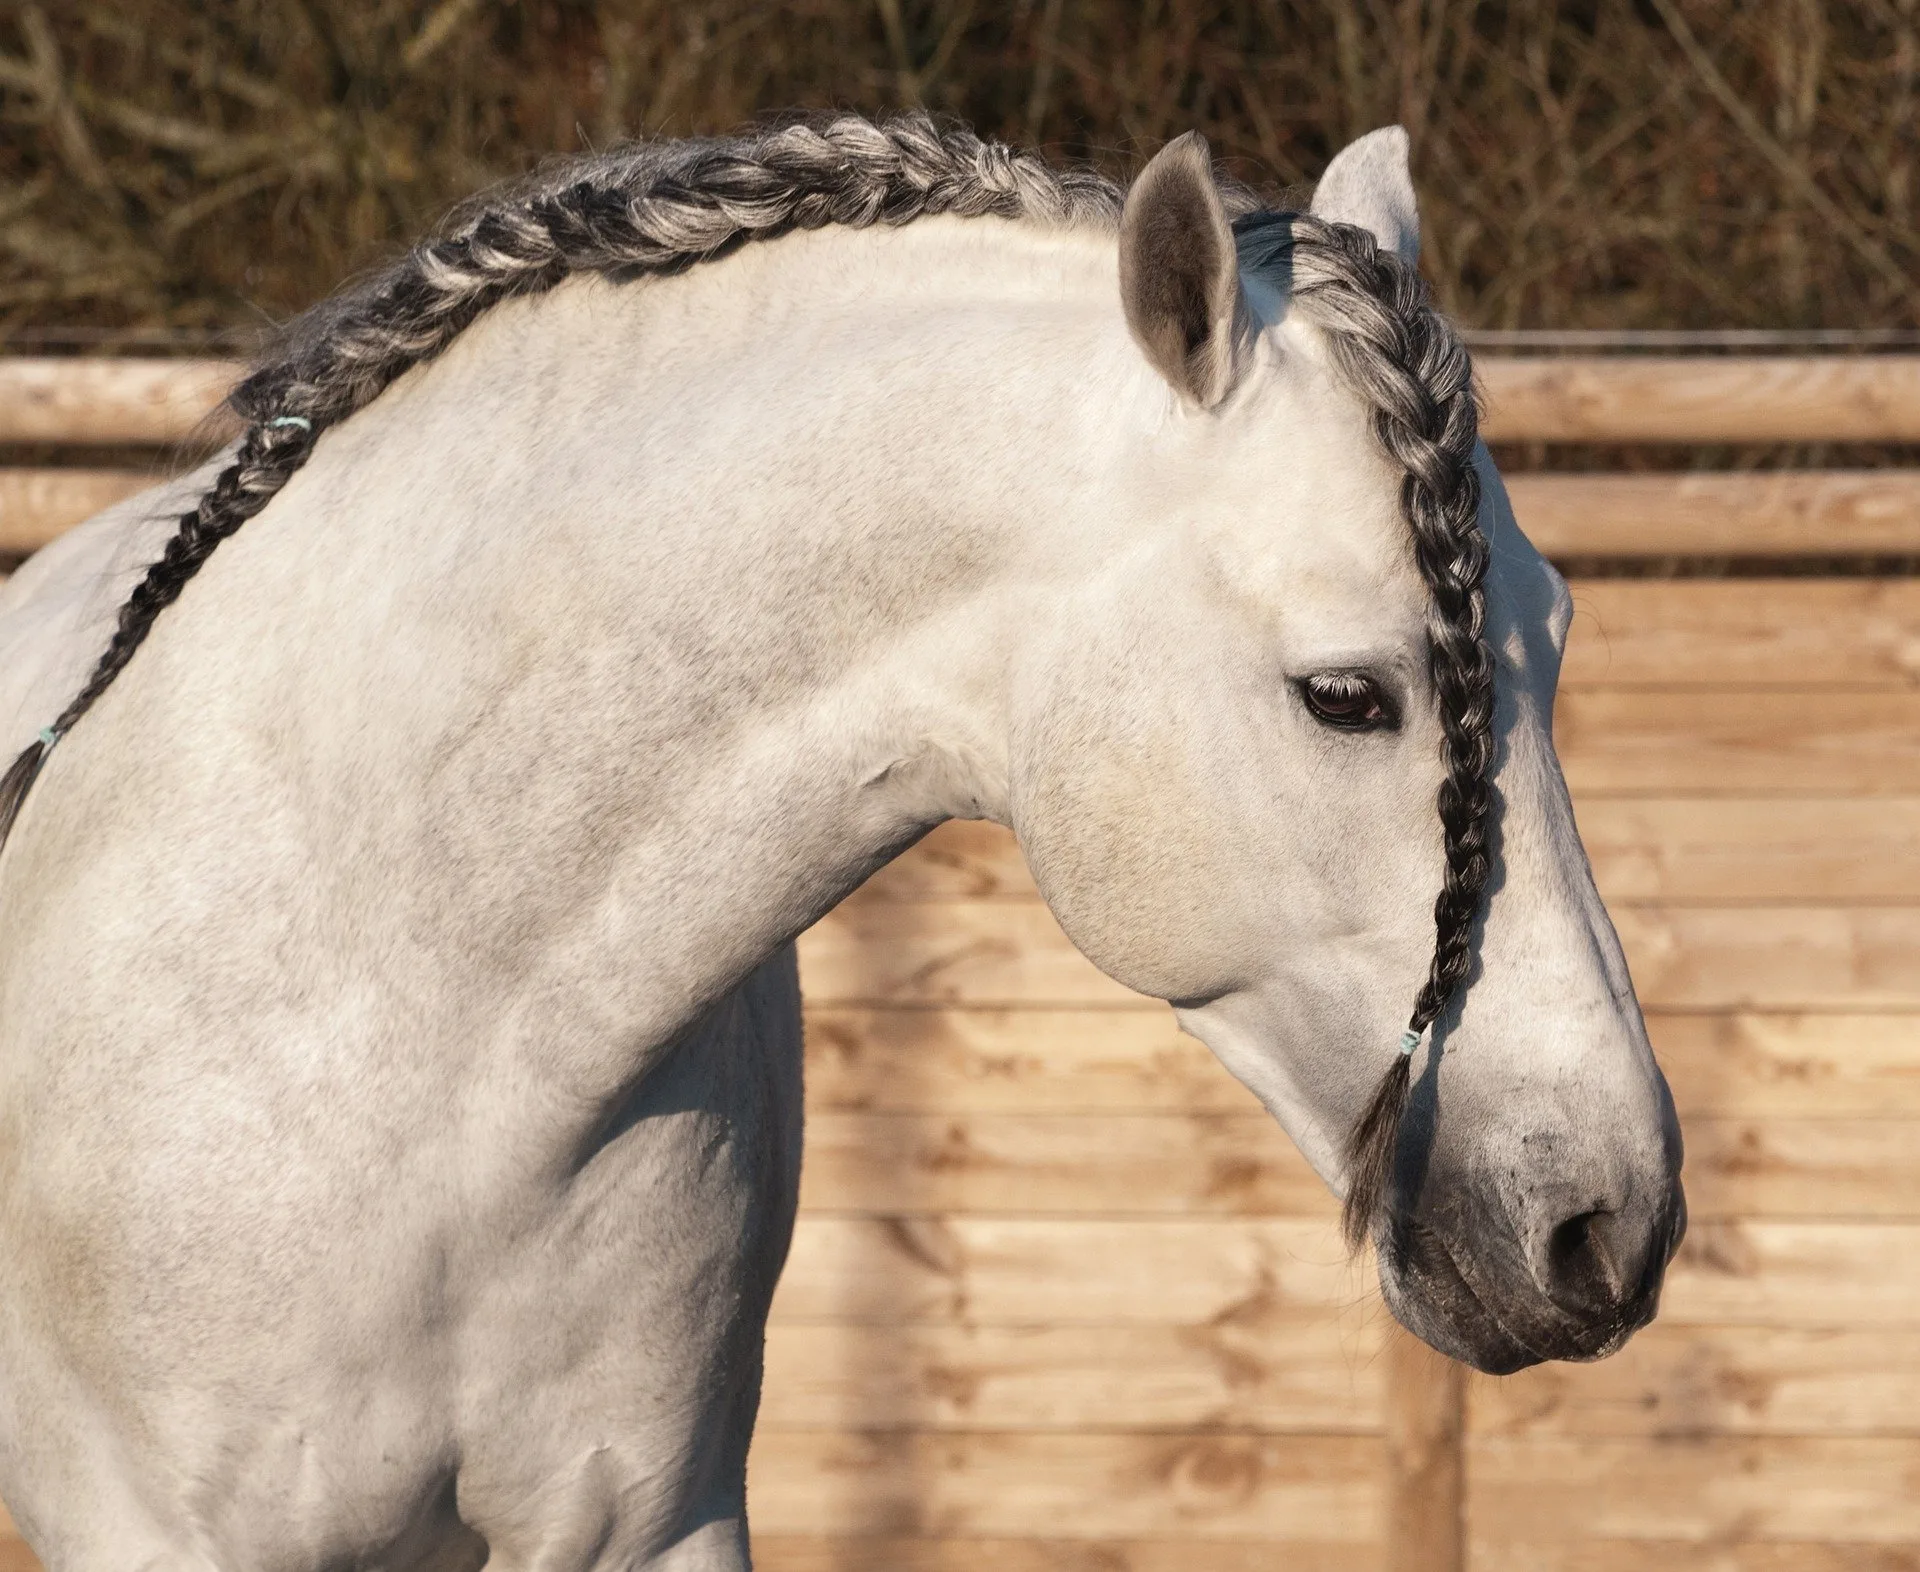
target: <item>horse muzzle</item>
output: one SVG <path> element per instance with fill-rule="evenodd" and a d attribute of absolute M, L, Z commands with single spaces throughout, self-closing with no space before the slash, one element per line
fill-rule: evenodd
<path fill-rule="evenodd" d="M 1382 1291 L 1393 1313 L 1408 1329 L 1444 1354 L 1489 1374 L 1507 1374 L 1547 1360 L 1593 1360 L 1612 1354 L 1656 1314 L 1664 1273 L 1686 1230 L 1685 1194 L 1677 1180 L 1653 1206 L 1574 1209 L 1529 1227 L 1515 1227 L 1473 1205 L 1385 1217 L 1375 1230 Z"/>

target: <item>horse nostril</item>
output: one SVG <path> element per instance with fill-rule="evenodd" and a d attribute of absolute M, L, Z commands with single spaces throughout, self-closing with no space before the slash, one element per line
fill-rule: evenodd
<path fill-rule="evenodd" d="M 1554 1228 L 1547 1242 L 1547 1291 L 1556 1302 L 1583 1306 L 1617 1305 L 1628 1287 L 1620 1267 L 1619 1217 L 1609 1210 L 1594 1210 L 1571 1217 Z"/>

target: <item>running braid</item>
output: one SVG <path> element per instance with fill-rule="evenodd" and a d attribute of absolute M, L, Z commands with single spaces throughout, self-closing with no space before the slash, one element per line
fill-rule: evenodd
<path fill-rule="evenodd" d="M 66 711 L 0 776 L 0 844 L 47 755 L 124 669 L 157 620 L 222 541 L 262 509 L 308 459 L 321 432 L 361 409 L 405 371 L 437 355 L 485 310 L 504 299 L 547 291 L 577 272 L 623 279 L 672 273 L 743 243 L 826 226 L 900 225 L 931 214 L 1113 224 L 1122 193 L 1096 172 L 1053 170 L 1041 159 L 912 114 L 878 126 L 852 116 L 788 124 L 749 138 L 642 145 L 608 155 L 562 162 L 532 181 L 482 196 L 391 268 L 316 309 L 294 324 L 280 355 L 257 368 L 228 399 L 248 425 L 233 462 L 191 512 L 121 610 L 113 640 Z"/>
<path fill-rule="evenodd" d="M 1435 906 L 1436 940 L 1430 970 L 1408 1021 L 1409 1047 L 1437 1018 L 1469 977 L 1473 928 L 1490 871 L 1493 662 L 1484 634 L 1487 542 L 1478 525 L 1480 490 L 1474 459 L 1479 436 L 1470 357 L 1450 325 L 1433 307 L 1415 270 L 1361 229 L 1299 214 L 1258 213 L 1236 224 L 1242 266 L 1258 271 L 1287 270 L 1289 288 L 1322 328 L 1346 377 L 1372 406 L 1375 437 L 1403 469 L 1400 504 L 1429 593 L 1429 670 L 1443 729 L 1444 777 L 1437 796 L 1445 843 L 1445 878 Z M 1411 1053 L 1399 1052 L 1349 1133 L 1343 1227 L 1350 1247 L 1359 1249 L 1377 1222 L 1391 1220 L 1397 1139 L 1410 1091 Z"/>
<path fill-rule="evenodd" d="M 1113 226 L 1123 203 L 1120 188 L 1092 171 L 1051 169 L 1043 160 L 913 114 L 877 126 L 853 116 L 794 123 L 742 139 L 648 144 L 564 163 L 522 185 L 484 194 L 396 264 L 300 318 L 280 351 L 238 386 L 228 402 L 248 425 L 232 462 L 193 509 L 122 608 L 114 637 L 78 695 L 0 779 L 0 843 L 47 755 L 125 668 L 159 616 L 221 543 L 263 508 L 310 456 L 321 433 L 366 405 L 407 369 L 433 358 L 491 305 L 546 291 L 578 272 L 625 280 L 674 272 L 748 242 L 826 226 L 900 225 L 934 213 Z M 1300 215 L 1262 213 L 1246 191 L 1224 190 L 1248 268 L 1290 266 L 1290 287 L 1323 324 L 1346 375 L 1373 407 L 1376 437 L 1403 468 L 1402 505 L 1431 597 L 1430 666 L 1445 730 L 1446 777 L 1439 800 L 1448 857 L 1433 960 L 1410 1023 L 1416 1033 L 1432 1022 L 1467 976 L 1472 926 L 1486 881 L 1492 666 L 1482 638 L 1485 543 L 1477 529 L 1476 424 L 1469 359 L 1411 270 L 1360 230 Z M 1386 1202 L 1410 1072 L 1401 1055 L 1354 1129 L 1346 1221 L 1356 1245 Z"/>

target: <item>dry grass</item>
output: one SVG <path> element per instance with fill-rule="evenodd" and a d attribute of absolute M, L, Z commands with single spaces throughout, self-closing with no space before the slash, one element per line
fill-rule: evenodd
<path fill-rule="evenodd" d="M 248 0 L 19 0 L 0 14 L 0 325 L 232 327 L 286 314 L 421 228 L 451 199 L 543 155 L 643 132 L 713 131 L 781 107 L 927 104 L 996 133 L 1123 170 L 1169 135 L 1199 125 L 1240 174 L 1280 185 L 1309 181 L 1348 136 L 1395 119 L 1411 129 L 1429 225 L 1428 266 L 1448 304 L 1474 326 L 1909 326 L 1920 322 L 1920 231 L 1913 208 L 1920 0 L 1591 0 L 1585 4 L 1441 0 L 881 0 Z"/>

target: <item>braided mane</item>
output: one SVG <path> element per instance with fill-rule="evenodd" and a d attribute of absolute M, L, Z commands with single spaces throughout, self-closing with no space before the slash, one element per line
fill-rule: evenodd
<path fill-rule="evenodd" d="M 1472 960 L 1472 933 L 1491 868 L 1489 835 L 1494 667 L 1484 635 L 1487 542 L 1479 527 L 1478 426 L 1470 356 L 1449 323 L 1435 310 L 1416 271 L 1362 229 L 1301 214 L 1255 213 L 1236 223 L 1241 264 L 1258 272 L 1289 266 L 1291 296 L 1313 314 L 1349 383 L 1370 403 L 1375 439 L 1402 468 L 1401 509 L 1429 595 L 1429 669 L 1443 730 L 1444 776 L 1437 796 L 1447 869 L 1435 907 L 1436 942 L 1428 974 L 1409 1017 L 1407 1049 L 1440 1016 L 1467 980 Z M 1399 1132 L 1409 1093 L 1411 1055 L 1398 1055 L 1350 1132 L 1343 1226 L 1350 1247 L 1359 1248 L 1376 1221 L 1390 1220 Z"/>
<path fill-rule="evenodd" d="M 547 291 L 578 273 L 624 280 L 671 274 L 746 244 L 803 229 L 900 225 L 935 213 L 1114 228 L 1125 193 L 1093 170 L 1057 170 L 1038 157 L 912 113 L 877 125 L 852 115 L 796 122 L 745 137 L 648 144 L 558 163 L 530 180 L 481 194 L 398 261 L 304 315 L 228 399 L 247 427 L 234 456 L 123 604 L 111 643 L 65 711 L 0 777 L 0 846 L 45 757 L 126 667 L 154 624 L 221 542 L 262 510 L 311 455 L 322 432 L 364 408 L 405 371 L 435 357 L 491 305 Z M 1436 950 L 1409 1024 L 1416 1034 L 1437 1018 L 1468 975 L 1472 926 L 1489 870 L 1488 822 L 1493 665 L 1483 637 L 1486 544 L 1477 527 L 1476 422 L 1469 357 L 1411 269 L 1360 229 L 1303 215 L 1261 212 L 1249 191 L 1227 187 L 1244 266 L 1269 269 L 1288 259 L 1291 289 L 1325 330 L 1343 372 L 1372 408 L 1375 436 L 1404 471 L 1400 502 L 1430 594 L 1430 668 L 1444 730 L 1446 775 L 1437 800 L 1446 841 L 1447 878 L 1436 906 Z M 1409 1066 L 1401 1055 L 1353 1132 L 1346 1225 L 1356 1247 L 1387 1203 Z"/>

